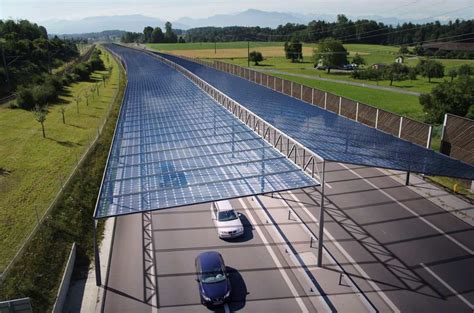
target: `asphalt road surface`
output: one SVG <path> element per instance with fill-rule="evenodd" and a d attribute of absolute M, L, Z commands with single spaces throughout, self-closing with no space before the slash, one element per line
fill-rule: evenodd
<path fill-rule="evenodd" d="M 371 298 L 375 293 L 368 283 L 375 283 L 380 294 L 388 297 L 392 310 L 406 312 L 474 312 L 474 231 L 473 227 L 402 185 L 378 169 L 356 166 L 331 163 L 327 167 L 327 183 L 326 194 L 329 201 L 326 206 L 326 222 L 325 227 L 332 238 L 326 237 L 325 245 L 338 255 L 334 242 L 351 256 L 352 260 L 343 264 Z M 317 226 L 309 216 L 319 217 L 319 209 L 320 193 L 311 188 L 297 192 L 285 193 L 280 196 L 300 214 L 316 232 Z M 352 268 L 355 263 L 363 271 L 358 271 Z"/>
<path fill-rule="evenodd" d="M 211 219 L 210 204 L 196 205 L 151 213 L 152 225 L 155 277 L 146 274 L 144 240 L 143 216 L 139 214 L 118 218 L 115 233 L 104 308 L 104 312 L 158 312 L 184 312 L 232 311 L 253 312 L 313 312 L 317 310 L 306 296 L 299 282 L 291 271 L 283 268 L 289 267 L 279 250 L 275 248 L 265 228 L 252 227 L 250 220 L 257 218 L 255 214 L 244 210 L 239 200 L 232 200 L 233 205 L 241 213 L 246 232 L 242 238 L 227 241 L 218 238 L 216 229 Z M 195 281 L 194 258 L 202 251 L 216 250 L 222 254 L 229 272 L 233 291 L 229 305 L 208 309 L 200 303 L 198 288 Z"/>
<path fill-rule="evenodd" d="M 405 312 L 472 312 L 474 300 L 474 232 L 473 228 L 397 182 L 379 170 L 331 163 L 327 167 L 327 200 L 326 229 L 332 238 L 326 237 L 325 246 L 333 253 L 371 299 L 381 295 L 389 300 L 382 308 Z M 306 297 L 299 282 L 289 270 L 280 268 L 276 262 L 280 262 L 283 268 L 289 267 L 264 227 L 257 231 L 251 221 L 261 224 L 255 213 L 244 210 L 238 200 L 233 200 L 233 205 L 243 214 L 247 232 L 241 240 L 227 241 L 219 239 L 211 219 L 210 205 L 199 205 L 161 211 L 152 213 L 153 254 L 156 279 L 144 271 L 146 255 L 143 215 L 118 217 L 113 246 L 104 312 L 205 312 L 210 310 L 200 304 L 197 285 L 194 279 L 194 257 L 202 251 L 215 250 L 221 252 L 229 268 L 234 292 L 229 306 L 215 309 L 219 311 L 266 312 L 286 312 L 317 311 L 315 304 Z M 281 198 L 282 204 L 293 208 L 316 233 L 320 194 L 315 188 L 273 195 Z M 340 254 L 341 248 L 353 259 L 349 262 Z M 262 204 L 267 203 L 270 197 L 261 196 Z"/>

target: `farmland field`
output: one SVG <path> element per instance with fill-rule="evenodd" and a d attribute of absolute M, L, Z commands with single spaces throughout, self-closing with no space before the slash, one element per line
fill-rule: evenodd
<path fill-rule="evenodd" d="M 379 81 L 359 80 L 351 78 L 349 73 L 345 72 L 332 72 L 328 74 L 324 71 L 314 69 L 314 65 L 311 59 L 313 50 L 318 45 L 314 44 L 303 44 L 303 50 L 304 62 L 300 63 L 292 63 L 284 57 L 283 42 L 250 42 L 250 50 L 257 50 L 261 52 L 265 59 L 256 69 L 269 70 L 276 70 L 296 74 L 308 75 L 325 78 L 335 79 L 343 81 L 350 81 L 373 85 L 390 86 L 390 82 L 386 80 Z M 148 44 L 149 48 L 179 55 L 196 58 L 217 59 L 227 62 L 243 66 L 247 66 L 247 42 L 227 42 L 215 44 L 218 49 L 214 50 L 214 43 L 157 44 Z M 376 63 L 392 63 L 398 55 L 399 48 L 395 46 L 388 46 L 364 44 L 348 44 L 344 45 L 349 52 L 349 57 L 353 56 L 357 53 L 363 57 L 368 65 Z M 420 76 L 415 80 L 394 81 L 392 87 L 400 88 L 409 91 L 424 93 L 429 93 L 433 87 L 448 78 L 433 78 L 430 84 L 427 79 Z M 474 60 L 464 60 L 438 59 L 445 67 L 445 74 L 451 69 L 467 63 L 474 66 Z M 415 66 L 418 62 L 420 58 L 416 56 L 409 56 L 405 58 L 405 63 L 410 66 Z M 366 92 L 372 92 L 371 89 Z"/>
<path fill-rule="evenodd" d="M 101 72 L 95 72 L 90 81 L 75 83 L 65 88 L 64 94 L 60 98 L 59 103 L 51 105 L 45 122 L 46 138 L 42 138 L 40 123 L 35 121 L 32 113 L 25 110 L 0 107 L 0 132 L 2 136 L 0 140 L 0 207 L 2 211 L 0 218 L 0 270 L 1 272 L 13 256 L 25 238 L 32 230 L 37 222 L 37 214 L 40 219 L 61 187 L 61 182 L 67 178 L 75 166 L 79 157 L 85 152 L 97 134 L 97 130 L 104 120 L 111 102 L 118 87 L 118 79 L 119 71 L 116 62 L 110 57 L 106 57 L 105 50 L 102 49 L 102 58 L 106 66 L 113 66 L 111 78 L 104 88 L 101 79 Z M 74 96 L 83 95 L 97 82 L 101 84 L 99 96 L 89 97 L 89 105 L 83 98 L 79 104 L 79 115 L 74 100 Z M 65 109 L 66 125 L 62 122 L 61 108 Z"/>

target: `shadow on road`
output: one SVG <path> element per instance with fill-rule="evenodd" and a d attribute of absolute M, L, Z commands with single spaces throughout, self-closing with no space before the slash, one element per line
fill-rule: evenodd
<path fill-rule="evenodd" d="M 244 280 L 240 273 L 234 268 L 227 266 L 227 270 L 229 274 L 232 289 L 231 298 L 228 304 L 231 311 L 236 311 L 240 310 L 244 308 L 246 303 L 246 298 L 248 294 L 247 288 Z"/>

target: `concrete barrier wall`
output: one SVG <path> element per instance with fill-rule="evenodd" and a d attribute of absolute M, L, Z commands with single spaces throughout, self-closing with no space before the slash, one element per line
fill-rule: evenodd
<path fill-rule="evenodd" d="M 470 164 L 474 164 L 474 120 L 469 119 L 446 113 L 443 125 L 441 148 L 441 152 L 455 158 Z"/>
<path fill-rule="evenodd" d="M 54 304 L 52 312 L 55 313 L 61 313 L 66 300 L 69 288 L 71 278 L 74 267 L 76 255 L 76 245 L 77 244 L 73 243 L 69 256 L 65 269 L 60 286 L 58 292 L 55 304 Z"/>

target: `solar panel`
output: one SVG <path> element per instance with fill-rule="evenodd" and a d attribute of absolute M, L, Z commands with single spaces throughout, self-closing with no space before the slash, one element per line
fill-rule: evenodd
<path fill-rule="evenodd" d="M 101 218 L 207 202 L 319 185 L 319 184 L 259 136 L 180 73 L 150 56 L 127 48 L 111 45 L 110 48 L 124 59 L 127 67 L 128 83 L 104 177 L 94 218 Z"/>
<path fill-rule="evenodd" d="M 381 131 L 343 117 L 331 112 L 233 75 L 187 60 L 171 55 L 156 53 L 186 68 L 236 101 L 269 123 L 326 160 L 331 161 L 399 170 L 434 175 L 456 177 L 474 180 L 474 166 L 465 163 Z"/>

